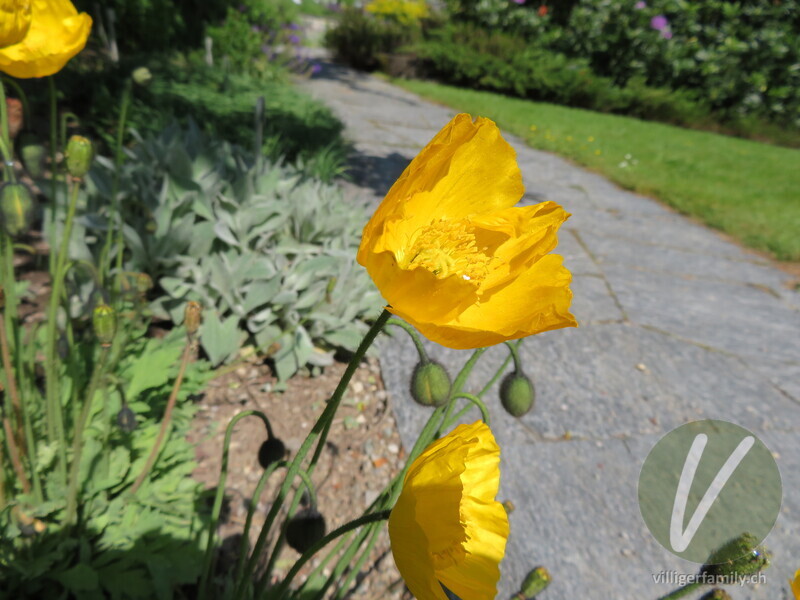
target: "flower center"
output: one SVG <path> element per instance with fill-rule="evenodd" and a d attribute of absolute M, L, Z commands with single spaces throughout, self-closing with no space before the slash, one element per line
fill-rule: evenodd
<path fill-rule="evenodd" d="M 475 236 L 470 230 L 468 220 L 461 220 L 442 220 L 422 228 L 416 235 L 410 248 L 405 254 L 409 257 L 401 266 L 406 269 L 422 267 L 441 279 L 458 274 L 463 280 L 478 283 L 486 276 L 490 258 L 477 246 Z"/>

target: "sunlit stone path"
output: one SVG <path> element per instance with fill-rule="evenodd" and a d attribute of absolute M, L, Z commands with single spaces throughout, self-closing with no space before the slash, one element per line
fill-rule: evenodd
<path fill-rule="evenodd" d="M 563 226 L 558 249 L 574 276 L 574 313 L 581 327 L 547 333 L 525 340 L 522 352 L 526 370 L 536 381 L 536 410 L 518 421 L 503 413 L 493 389 L 489 395 L 493 429 L 503 450 L 500 500 L 511 499 L 516 506 L 498 598 L 509 598 L 528 569 L 539 564 L 549 567 L 555 581 L 541 598 L 549 600 L 639 600 L 658 597 L 673 588 L 654 582 L 653 575 L 665 570 L 694 574 L 698 566 L 673 556 L 659 545 L 644 525 L 637 503 L 637 477 L 647 453 L 663 434 L 688 421 L 709 418 L 731 421 L 751 430 L 773 451 L 783 477 L 784 499 L 781 514 L 766 543 L 774 554 L 773 564 L 766 572 L 766 584 L 731 590 L 733 598 L 790 599 L 787 580 L 800 566 L 800 294 L 787 286 L 789 277 L 768 262 L 654 201 L 622 190 L 601 177 L 507 136 L 517 151 L 527 190 L 524 202 L 558 201 L 574 216 Z M 328 64 L 319 75 L 304 84 L 311 93 L 326 102 L 346 124 L 346 135 L 354 144 L 351 195 L 379 200 L 412 157 L 455 114 L 381 80 Z M 410 401 L 407 380 L 417 358 L 411 342 L 402 334 L 381 346 L 381 364 L 404 442 L 410 448 L 428 413 Z M 476 391 L 506 355 L 505 347 L 491 349 L 469 384 Z M 455 372 L 469 354 L 429 345 L 431 353 Z"/>

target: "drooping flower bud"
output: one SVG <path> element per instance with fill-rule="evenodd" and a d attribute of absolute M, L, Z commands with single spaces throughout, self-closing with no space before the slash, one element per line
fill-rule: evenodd
<path fill-rule="evenodd" d="M 139 67 L 132 72 L 131 77 L 134 83 L 141 86 L 145 87 L 149 85 L 153 77 L 151 71 L 146 67 Z"/>
<path fill-rule="evenodd" d="M 26 233 L 32 224 L 35 210 L 35 201 L 33 193 L 25 184 L 18 182 L 8 182 L 0 185 L 0 212 L 2 212 L 3 225 L 7 233 L 11 236 L 16 236 Z"/>
<path fill-rule="evenodd" d="M 117 414 L 116 419 L 117 424 L 122 431 L 126 433 L 130 433 L 137 427 L 136 414 L 125 404 Z"/>
<path fill-rule="evenodd" d="M 727 542 L 713 552 L 705 564 L 700 569 L 701 574 L 710 577 L 714 577 L 718 582 L 735 583 L 743 578 L 751 576 L 768 567 L 770 563 L 770 556 L 764 548 L 758 545 L 758 540 L 752 535 L 748 533 L 743 534 Z"/>
<path fill-rule="evenodd" d="M 68 141 L 66 149 L 66 162 L 67 170 L 72 177 L 81 178 L 87 174 L 91 166 L 94 155 L 94 151 L 92 143 L 89 139 L 76 135 L 72 135 Z"/>
<path fill-rule="evenodd" d="M 41 142 L 37 135 L 30 131 L 21 131 L 16 140 L 17 153 L 20 158 L 23 165 L 32 178 L 38 178 L 44 176 L 44 164 L 47 151 L 45 147 Z"/>
<path fill-rule="evenodd" d="M 551 576 L 548 570 L 544 566 L 539 566 L 530 571 L 525 577 L 518 593 L 514 598 L 517 600 L 531 600 L 548 587 L 551 581 Z"/>
<path fill-rule="evenodd" d="M 100 304 L 93 310 L 93 327 L 97 338 L 102 347 L 107 348 L 111 346 L 116 332 L 117 322 L 116 313 L 114 309 L 106 304 Z"/>
<path fill-rule="evenodd" d="M 415 366 L 411 380 L 411 395 L 416 402 L 424 406 L 440 407 L 448 400 L 451 388 L 451 381 L 448 372 L 440 363 L 433 361 L 421 361 Z"/>
<path fill-rule="evenodd" d="M 533 384 L 528 377 L 521 372 L 514 371 L 508 374 L 503 380 L 500 387 L 500 396 L 501 402 L 506 411 L 513 416 L 518 418 L 526 414 L 532 409 L 535 399 L 535 390 Z"/>
<path fill-rule="evenodd" d="M 195 335 L 199 328 L 202 321 L 202 306 L 197 301 L 189 301 L 186 306 L 184 316 L 184 323 L 188 336 L 192 336 Z"/>
<path fill-rule="evenodd" d="M 286 450 L 285 446 L 281 440 L 274 437 L 270 437 L 262 443 L 258 451 L 258 462 L 263 469 L 267 469 L 270 465 L 283 459 L 285 455 Z"/>
<path fill-rule="evenodd" d="M 314 508 L 306 508 L 297 512 L 287 524 L 286 533 L 286 539 L 288 544 L 294 549 L 301 554 L 305 552 L 325 536 L 326 528 L 324 517 Z"/>

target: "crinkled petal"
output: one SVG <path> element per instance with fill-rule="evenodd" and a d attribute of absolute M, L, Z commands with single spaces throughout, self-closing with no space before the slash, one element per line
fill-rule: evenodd
<path fill-rule="evenodd" d="M 31 22 L 31 11 L 30 0 L 0 0 L 0 49 L 20 42 L 27 35 Z"/>
<path fill-rule="evenodd" d="M 796 600 L 800 600 L 800 569 L 798 569 L 795 574 L 794 580 L 790 582 L 793 593 Z"/>
<path fill-rule="evenodd" d="M 69 0 L 33 0 L 31 24 L 27 34 L 19 43 L 0 49 L 0 70 L 18 78 L 44 77 L 55 73 L 62 69 L 67 62 L 84 48 L 91 29 L 92 19 L 85 13 L 78 13 Z"/>

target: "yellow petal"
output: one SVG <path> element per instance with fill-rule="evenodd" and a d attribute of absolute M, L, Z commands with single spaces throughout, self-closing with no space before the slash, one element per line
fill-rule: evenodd
<path fill-rule="evenodd" d="M 33 0 L 32 7 L 31 23 L 27 34 L 19 43 L 0 49 L 0 70 L 18 78 L 44 77 L 55 73 L 62 69 L 67 62 L 84 48 L 91 29 L 92 19 L 85 13 L 78 14 L 75 8 L 69 0 Z"/>
<path fill-rule="evenodd" d="M 22 40 L 26 35 L 29 29 L 31 20 L 31 11 L 30 0 L 0 0 L 0 48 L 15 44 Z"/>
<path fill-rule="evenodd" d="M 494 598 L 499 577 L 499 564 L 504 554 L 508 530 L 508 521 L 502 505 L 494 500 L 499 486 L 499 450 L 489 428 L 481 421 L 470 425 L 462 425 L 427 448 L 413 463 L 406 476 L 402 492 L 389 520 L 389 532 L 395 561 L 409 588 L 418 600 L 447 600 L 439 582 L 465 600 L 489 600 Z"/>
<path fill-rule="evenodd" d="M 791 588 L 794 594 L 795 600 L 800 600 L 800 569 L 796 571 L 794 580 L 790 582 Z"/>

